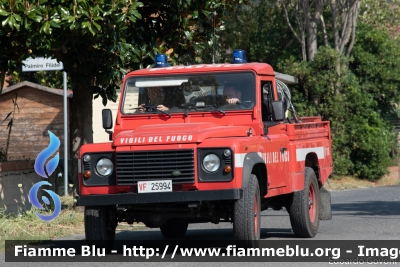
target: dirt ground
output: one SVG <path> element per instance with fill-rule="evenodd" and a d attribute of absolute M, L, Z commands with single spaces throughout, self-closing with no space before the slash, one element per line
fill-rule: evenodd
<path fill-rule="evenodd" d="M 389 167 L 390 174 L 386 175 L 387 176 L 383 177 L 389 180 L 399 181 L 400 179 L 400 174 L 399 167 L 397 166 L 391 166 L 393 167 Z"/>

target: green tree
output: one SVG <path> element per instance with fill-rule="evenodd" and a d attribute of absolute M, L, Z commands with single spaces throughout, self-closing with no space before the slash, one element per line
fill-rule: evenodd
<path fill-rule="evenodd" d="M 246 50 L 249 61 L 258 61 L 270 63 L 276 70 L 297 76 L 301 82 L 292 89 L 293 103 L 301 116 L 311 116 L 320 115 L 325 120 L 330 120 L 333 139 L 333 151 L 334 171 L 338 174 L 352 174 L 359 177 L 373 180 L 382 177 L 391 163 L 390 156 L 391 148 L 396 142 L 394 130 L 382 117 L 383 113 L 390 110 L 393 102 L 398 102 L 400 89 L 398 67 L 399 53 L 396 33 L 399 14 L 398 1 L 392 1 L 391 5 L 384 0 L 346 1 L 282 0 L 268 3 L 251 0 L 249 5 L 240 7 L 229 15 L 226 24 L 226 31 L 222 32 L 221 37 L 223 48 L 242 48 Z M 316 15 L 320 16 L 315 39 L 309 40 L 307 34 L 314 34 L 305 27 L 312 27 L 312 17 Z M 314 54 L 312 46 L 316 43 L 318 50 Z M 317 4 L 323 4 L 323 10 L 317 10 Z M 314 41 L 312 45 L 308 48 L 308 41 Z M 310 8 L 306 12 L 301 6 Z M 360 10 L 353 10 L 360 4 Z M 349 23 L 345 24 L 346 16 Z M 312 60 L 308 56 L 312 54 Z"/>
<path fill-rule="evenodd" d="M 48 71 L 28 72 L 15 71 L 11 74 L 10 75 L 10 79 L 7 80 L 9 86 L 19 83 L 23 81 L 28 81 L 48 87 L 52 88 L 56 88 L 60 89 L 63 88 L 63 71 Z M 67 84 L 69 83 L 68 81 Z"/>
<path fill-rule="evenodd" d="M 1 84 L 6 72 L 20 69 L 23 60 L 30 56 L 45 56 L 55 58 L 64 63 L 64 69 L 68 74 L 74 94 L 71 104 L 70 128 L 72 156 L 76 160 L 81 144 L 92 143 L 92 95 L 102 96 L 104 105 L 108 100 L 115 101 L 117 97 L 115 91 L 128 69 L 136 69 L 149 66 L 153 63 L 154 54 L 158 52 L 168 52 L 172 61 L 179 63 L 183 60 L 191 62 L 199 55 L 204 44 L 210 36 L 212 16 L 211 11 L 216 10 L 218 14 L 223 14 L 222 10 L 230 8 L 241 0 L 205 0 L 201 1 L 179 0 L 155 1 L 95 0 L 78 0 L 74 1 L 62 0 L 41 0 L 33 2 L 22 0 L 0 0 L 0 44 L 2 48 L 0 59 Z M 77 164 L 74 160 L 73 175 L 77 173 Z"/>
<path fill-rule="evenodd" d="M 398 103 L 400 100 L 400 70 L 398 66 L 400 65 L 400 46 L 399 41 L 390 37 L 390 31 L 386 28 L 377 28 L 361 22 L 358 28 L 357 41 L 353 51 L 352 59 L 349 65 L 350 69 L 358 78 L 363 90 L 371 95 L 377 103 L 377 108 L 384 113 L 388 113 L 392 111 L 393 103 Z"/>
<path fill-rule="evenodd" d="M 387 172 L 387 168 L 391 163 L 390 154 L 392 146 L 396 141 L 395 134 L 391 126 L 381 118 L 376 102 L 372 95 L 361 87 L 358 80 L 348 67 L 347 58 L 339 56 L 338 52 L 331 48 L 320 48 L 312 62 L 294 62 L 288 61 L 281 63 L 286 72 L 294 74 L 302 80 L 298 90 L 292 90 L 292 100 L 295 104 L 298 112 L 305 115 L 321 115 L 323 119 L 331 121 L 334 171 L 337 174 L 351 174 L 361 178 L 372 180 L 380 179 Z M 309 88 L 313 89 L 317 102 L 308 100 L 306 94 Z M 341 62 L 341 76 L 335 72 L 337 61 Z"/>
<path fill-rule="evenodd" d="M 293 36 L 284 19 L 284 12 L 272 1 L 250 1 L 245 4 L 239 5 L 233 10 L 225 10 L 223 15 L 225 19 L 217 24 L 215 45 L 216 49 L 215 56 L 217 63 L 230 62 L 233 49 L 245 49 L 248 62 L 265 62 L 270 64 L 276 68 L 278 62 L 294 56 L 301 60 L 301 55 L 297 56 L 300 50 Z M 207 62 L 211 62 L 212 49 L 210 45 L 208 52 L 204 53 L 203 60 Z"/>
<path fill-rule="evenodd" d="M 355 40 L 357 20 L 360 8 L 360 0 L 331 0 L 327 1 L 321 0 L 279 0 L 279 5 L 281 5 L 285 12 L 286 21 L 294 36 L 300 44 L 302 52 L 302 57 L 304 61 L 312 61 L 320 45 L 318 41 L 318 26 L 320 23 L 320 30 L 323 36 L 325 46 L 329 46 L 329 37 L 333 42 L 333 46 L 339 53 L 339 55 L 345 55 L 349 56 L 352 50 Z M 329 22 L 325 24 L 324 13 L 328 16 Z M 336 66 L 336 71 L 340 70 L 339 62 Z"/>

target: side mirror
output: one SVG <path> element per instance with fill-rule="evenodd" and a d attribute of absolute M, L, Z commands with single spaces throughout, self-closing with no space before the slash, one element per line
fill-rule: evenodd
<path fill-rule="evenodd" d="M 113 128 L 112 127 L 112 114 L 110 109 L 103 109 L 102 112 L 102 121 L 103 127 L 105 130 Z"/>
<path fill-rule="evenodd" d="M 109 133 L 109 140 L 112 141 L 112 136 L 113 132 L 112 131 L 108 131 L 108 129 L 111 129 L 113 125 L 112 124 L 112 114 L 110 109 L 103 109 L 102 112 L 102 121 L 103 127 L 108 135 Z"/>
<path fill-rule="evenodd" d="M 272 104 L 272 117 L 273 121 L 283 121 L 285 118 L 285 110 L 283 101 L 273 101 Z"/>

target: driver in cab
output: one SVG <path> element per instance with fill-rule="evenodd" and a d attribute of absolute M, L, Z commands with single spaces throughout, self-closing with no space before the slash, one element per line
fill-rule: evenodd
<path fill-rule="evenodd" d="M 150 87 L 146 88 L 143 88 L 142 95 L 139 99 L 139 105 L 136 109 L 136 112 L 157 111 L 155 110 L 164 111 L 179 111 L 181 105 L 185 103 L 185 99 L 182 88 L 178 87 Z"/>
<path fill-rule="evenodd" d="M 158 110 L 165 111 L 170 109 L 162 104 L 164 102 L 165 94 L 164 89 L 161 87 L 153 87 L 151 88 L 147 88 L 146 93 L 147 91 L 147 96 L 150 103 L 148 104 L 157 105 L 156 107 Z M 142 112 L 146 111 L 145 106 L 147 104 L 143 103 L 139 105 L 137 109 L 138 112 Z"/>
<path fill-rule="evenodd" d="M 236 104 L 241 102 L 241 100 L 242 94 L 237 85 L 232 83 L 229 83 L 225 85 L 223 90 L 223 94 L 226 98 L 226 100 L 228 103 L 229 104 Z"/>

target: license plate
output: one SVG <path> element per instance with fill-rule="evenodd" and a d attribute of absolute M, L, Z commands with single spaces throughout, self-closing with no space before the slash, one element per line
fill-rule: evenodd
<path fill-rule="evenodd" d="M 163 180 L 161 181 L 142 181 L 137 183 L 138 187 L 138 193 L 142 193 L 161 192 L 172 192 L 172 180 Z"/>

